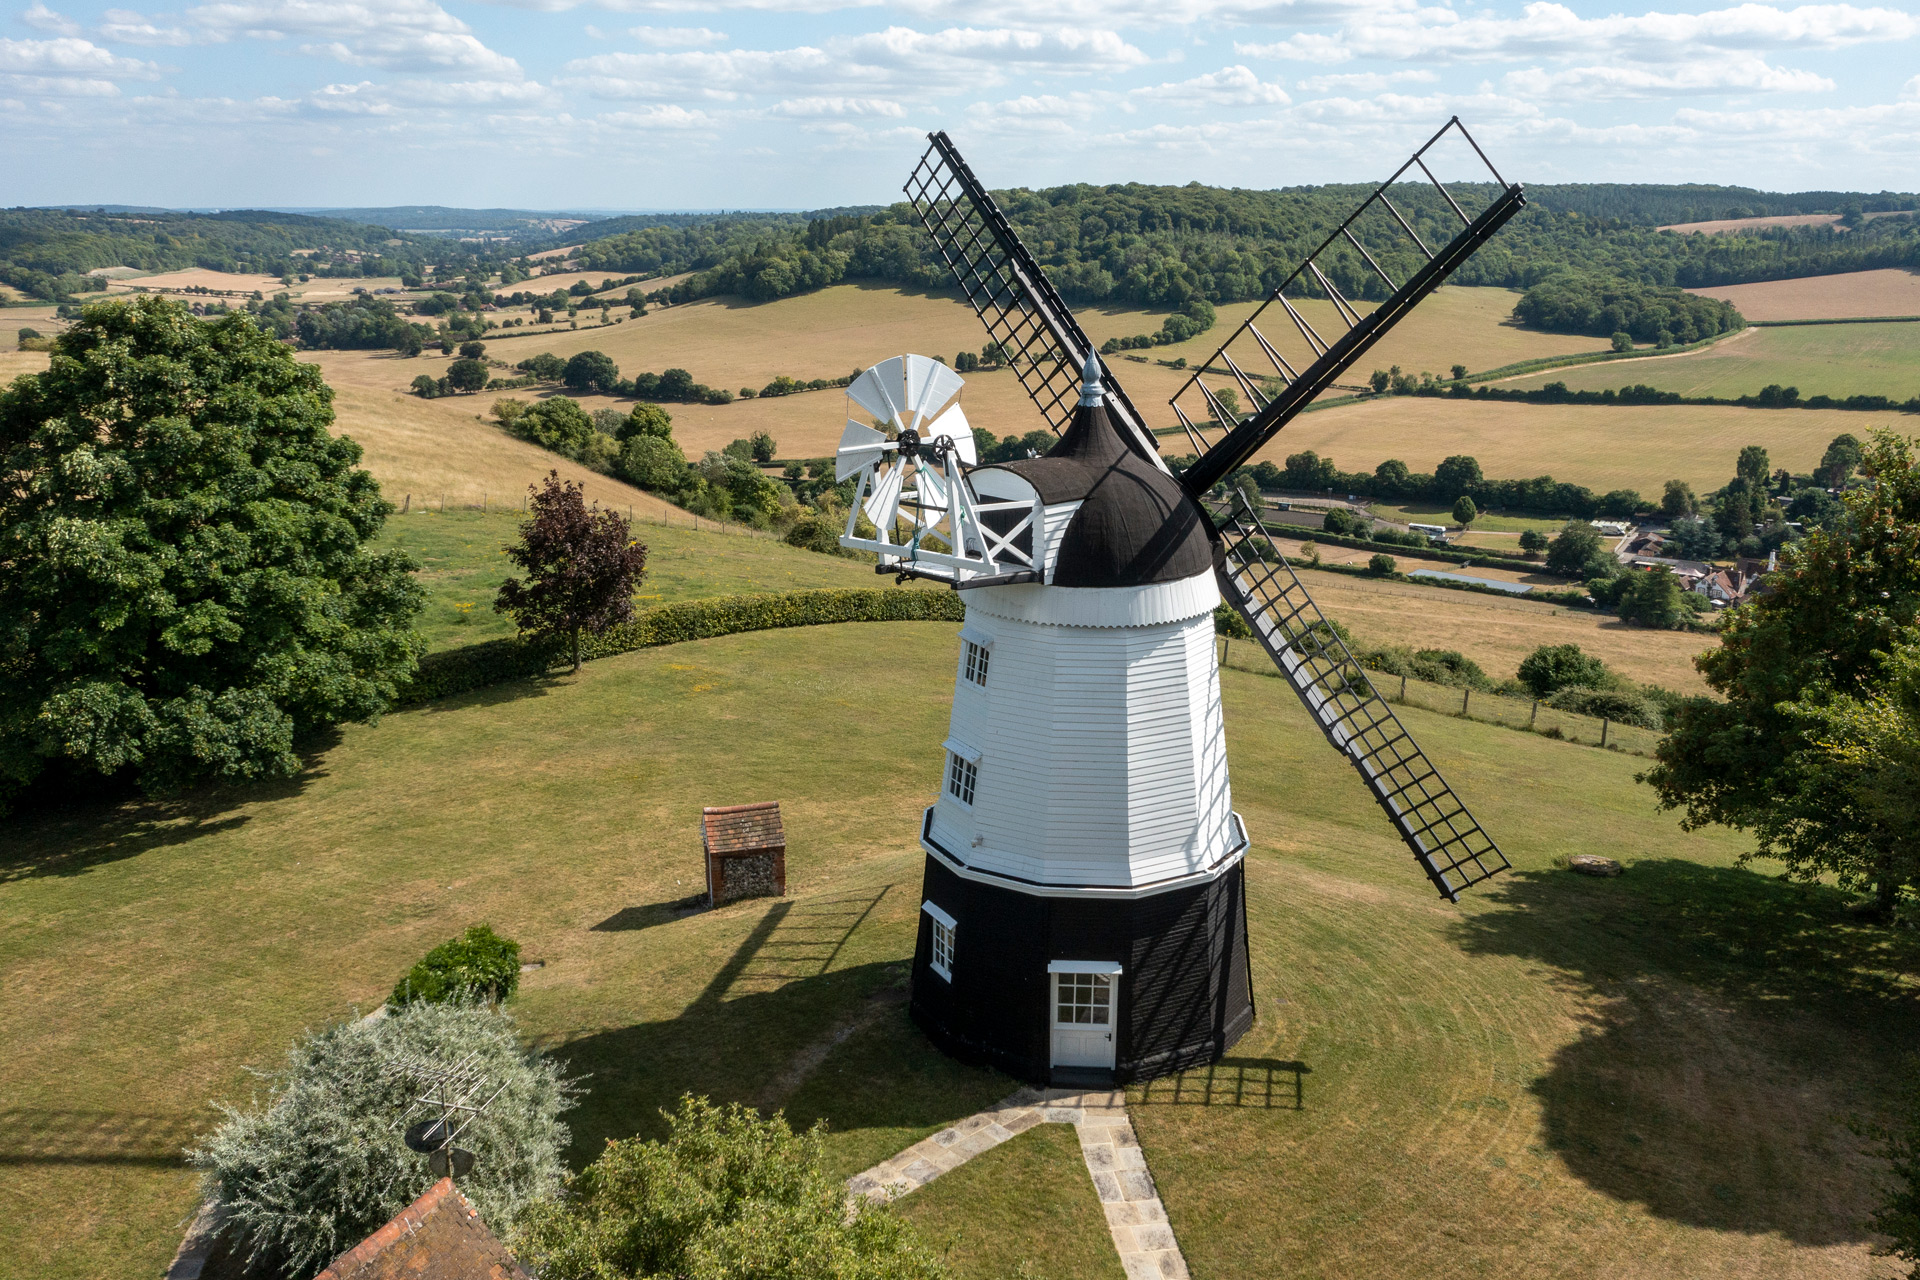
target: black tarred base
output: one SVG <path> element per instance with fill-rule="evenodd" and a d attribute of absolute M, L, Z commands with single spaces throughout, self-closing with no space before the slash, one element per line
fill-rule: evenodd
<path fill-rule="evenodd" d="M 1211 883 L 1132 900 L 1045 897 L 961 878 L 929 854 L 924 874 L 923 901 L 931 901 L 956 920 L 951 982 L 931 970 L 931 918 L 922 911 L 913 969 L 911 1015 L 942 1050 L 964 1061 L 986 1064 L 1034 1083 L 1076 1086 L 1122 1084 L 1216 1062 L 1254 1022 L 1247 951 L 1243 870 L 1239 862 Z M 1117 991 L 1116 1064 L 1113 1072 L 1051 1067 L 1050 962 L 1057 960 L 1117 961 L 1124 967 Z"/>

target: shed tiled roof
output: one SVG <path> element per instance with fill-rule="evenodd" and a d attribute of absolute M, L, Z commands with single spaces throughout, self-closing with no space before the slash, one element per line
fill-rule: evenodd
<path fill-rule="evenodd" d="M 315 1280 L 529 1280 L 527 1273 L 483 1223 L 471 1204 L 458 1192 L 451 1179 L 443 1178 L 379 1231 L 335 1260 Z"/>
<path fill-rule="evenodd" d="M 785 848 L 784 830 L 778 801 L 743 805 L 703 808 L 703 846 L 710 853 L 730 853 Z"/>

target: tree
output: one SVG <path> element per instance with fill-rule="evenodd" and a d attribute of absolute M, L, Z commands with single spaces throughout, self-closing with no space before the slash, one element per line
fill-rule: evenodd
<path fill-rule="evenodd" d="M 1746 481 L 1750 489 L 1763 494 L 1769 490 L 1772 476 L 1768 452 L 1763 446 L 1749 445 L 1741 450 L 1736 463 L 1736 474 L 1739 479 Z"/>
<path fill-rule="evenodd" d="M 551 471 L 543 487 L 531 487 L 531 518 L 521 526 L 520 541 L 505 548 L 508 558 L 528 573 L 527 582 L 510 576 L 500 586 L 494 610 L 510 615 L 519 629 L 543 637 L 568 638 L 574 672 L 582 665 L 581 640 L 582 632 L 599 633 L 632 617 L 632 597 L 644 572 L 647 549 L 631 538 L 629 521 L 612 510 L 588 510 L 582 488 Z"/>
<path fill-rule="evenodd" d="M 543 381 L 557 381 L 562 378 L 568 363 L 552 353 L 541 353 L 518 363 L 517 368 Z"/>
<path fill-rule="evenodd" d="M 59 340 L 47 371 L 21 376 L 0 397 L 0 615 L 0 804 L 49 768 L 84 777 L 127 776 L 153 792 L 199 783 L 291 776 L 300 767 L 294 746 L 319 728 L 377 717 L 414 669 L 418 647 L 411 623 L 424 598 L 407 553 L 372 549 L 392 508 L 359 463 L 360 447 L 330 433 L 332 395 L 315 367 L 301 362 L 242 313 L 200 322 L 181 304 L 149 298 L 92 303 Z"/>
<path fill-rule="evenodd" d="M 439 396 L 439 382 L 430 375 L 423 374 L 415 377 L 410 386 L 413 393 L 422 398 L 430 399 Z"/>
<path fill-rule="evenodd" d="M 1453 381 L 1458 382 L 1463 381 L 1467 376 L 1469 371 L 1467 366 L 1457 363 L 1451 366 L 1451 377 Z"/>
<path fill-rule="evenodd" d="M 686 459 L 678 446 L 671 438 L 647 434 L 628 437 L 622 449 L 617 469 L 620 475 L 641 488 L 651 492 L 670 493 L 678 491 L 684 484 L 687 473 Z"/>
<path fill-rule="evenodd" d="M 1470 525 L 1477 517 L 1479 512 L 1472 498 L 1463 493 L 1454 503 L 1451 514 L 1453 520 L 1464 528 Z"/>
<path fill-rule="evenodd" d="M 568 359 L 560 380 L 571 390 L 583 394 L 592 392 L 611 393 L 619 380 L 618 369 L 612 359 L 599 351 L 581 351 Z"/>
<path fill-rule="evenodd" d="M 545 1280 L 611 1280 L 616 1277 L 685 1276 L 708 1280 L 749 1276 L 764 1280 L 945 1280 L 947 1268 L 903 1219 L 848 1191 L 824 1166 L 824 1125 L 796 1136 L 779 1113 L 767 1119 L 738 1102 L 719 1109 L 705 1099 L 685 1096 L 675 1112 L 665 1114 L 669 1131 L 666 1140 L 614 1139 L 574 1182 L 566 1200 L 535 1210 L 512 1241 L 515 1253 Z"/>
<path fill-rule="evenodd" d="M 1663 492 L 1660 509 L 1661 514 L 1670 521 L 1677 520 L 1695 513 L 1698 509 L 1698 501 L 1690 485 L 1683 480 L 1673 479 L 1666 482 Z"/>
<path fill-rule="evenodd" d="M 764 464 L 772 462 L 777 452 L 777 443 L 769 433 L 762 431 L 754 433 L 749 442 L 750 453 L 753 461 Z"/>
<path fill-rule="evenodd" d="M 1724 538 L 1712 524 L 1695 516 L 1674 520 L 1670 527 L 1665 550 L 1676 558 L 1699 561 L 1711 560 L 1721 552 Z"/>
<path fill-rule="evenodd" d="M 1548 544 L 1546 565 L 1551 571 L 1565 576 L 1583 578 L 1602 575 L 1589 572 L 1600 559 L 1613 560 L 1604 549 L 1599 531 L 1586 521 L 1572 520 Z"/>
<path fill-rule="evenodd" d="M 979 357 L 971 351 L 962 351 L 956 354 L 953 367 L 957 372 L 966 373 L 974 372 L 980 365 Z"/>
<path fill-rule="evenodd" d="M 1617 331 L 1611 335 L 1610 343 L 1612 351 L 1619 353 L 1630 352 L 1633 347 L 1633 339 L 1631 334 L 1623 331 Z"/>
<path fill-rule="evenodd" d="M 1436 495 L 1440 501 L 1451 503 L 1471 489 L 1482 485 L 1484 481 L 1480 466 L 1475 458 L 1467 455 L 1454 455 L 1445 459 L 1436 467 L 1433 485 Z"/>
<path fill-rule="evenodd" d="M 1574 644 L 1539 646 L 1521 662 L 1517 673 L 1519 681 L 1538 698 L 1548 697 L 1562 689 L 1574 687 L 1609 688 L 1619 683 L 1600 658 L 1587 654 Z"/>
<path fill-rule="evenodd" d="M 1597 504 L 1597 513 L 1604 517 L 1616 519 L 1629 519 L 1647 505 L 1636 491 L 1623 489 L 1610 491 L 1600 498 Z"/>
<path fill-rule="evenodd" d="M 1903 887 L 1920 882 L 1920 843 L 1913 840 L 1911 792 L 1896 816 L 1868 801 L 1862 789 L 1880 761 L 1847 754 L 1848 708 L 1897 705 L 1905 678 L 1898 652 L 1920 640 L 1920 485 L 1909 441 L 1880 430 L 1863 452 L 1878 484 L 1844 495 L 1848 517 L 1834 528 L 1815 528 L 1785 553 L 1781 570 L 1769 577 L 1769 591 L 1727 615 L 1719 646 L 1695 661 L 1721 699 L 1696 698 L 1681 704 L 1645 778 L 1655 789 L 1662 807 L 1684 809 L 1684 826 L 1724 825 L 1754 832 L 1757 856 L 1781 858 L 1797 879 L 1830 875 L 1844 887 L 1871 891 L 1877 911 L 1890 914 Z"/>
<path fill-rule="evenodd" d="M 1519 537 L 1519 544 L 1522 550 L 1530 555 L 1545 551 L 1549 544 L 1549 540 L 1545 534 L 1537 529 L 1530 528 L 1522 531 Z"/>
<path fill-rule="evenodd" d="M 695 385 L 691 375 L 687 370 L 679 368 L 669 368 L 660 375 L 658 385 L 658 394 L 663 399 L 674 401 L 684 401 L 690 397 Z"/>
<path fill-rule="evenodd" d="M 546 448 L 573 457 L 578 455 L 596 432 L 591 419 L 577 401 L 565 396 L 555 396 L 536 404 L 507 424 L 511 431 Z"/>
<path fill-rule="evenodd" d="M 479 341 L 468 341 L 460 345 L 458 349 L 461 357 L 478 360 L 484 357 L 487 345 Z"/>
<path fill-rule="evenodd" d="M 657 404 L 643 403 L 636 405 L 629 414 L 625 423 L 615 433 L 616 437 L 624 442 L 636 436 L 649 436 L 671 440 L 671 416 Z"/>
<path fill-rule="evenodd" d="M 1681 582 L 1667 565 L 1657 565 L 1651 570 L 1629 574 L 1614 607 L 1623 620 L 1654 628 L 1671 629 L 1682 627 L 1691 614 L 1685 605 L 1685 594 Z"/>
<path fill-rule="evenodd" d="M 1849 432 L 1835 437 L 1828 445 L 1819 464 L 1818 477 L 1828 488 L 1842 488 L 1858 467 L 1864 457 L 1860 441 Z"/>
<path fill-rule="evenodd" d="M 445 377 L 448 385 L 459 391 L 471 392 L 483 389 L 489 380 L 489 366 L 484 360 L 463 358 L 450 362 Z"/>
<path fill-rule="evenodd" d="M 406 1065 L 416 1059 L 445 1062 L 469 1060 L 497 1093 L 460 1133 L 459 1145 L 478 1157 L 459 1187 L 493 1229 L 510 1232 L 536 1201 L 558 1195 L 564 1184 L 567 1129 L 560 1118 L 576 1091 L 553 1060 L 522 1048 L 512 1017 L 477 1003 L 418 1001 L 390 1010 L 382 1020 L 340 1022 L 295 1041 L 281 1070 L 266 1076 L 267 1097 L 247 1110 L 224 1107 L 225 1121 L 187 1156 L 223 1204 L 229 1233 L 250 1265 L 247 1274 L 309 1277 L 393 1218 L 435 1181 L 426 1161 L 404 1144 L 402 1117 L 419 1091 Z"/>
<path fill-rule="evenodd" d="M 1393 556 L 1383 553 L 1376 553 L 1370 557 L 1368 564 L 1368 571 L 1377 576 L 1389 576 L 1397 573 L 1397 563 Z"/>

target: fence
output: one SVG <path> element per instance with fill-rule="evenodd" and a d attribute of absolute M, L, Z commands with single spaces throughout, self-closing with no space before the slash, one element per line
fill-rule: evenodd
<path fill-rule="evenodd" d="M 1541 734 L 1548 737 L 1650 757 L 1665 734 L 1658 731 L 1561 710 L 1535 699 L 1517 698 L 1483 690 L 1470 690 L 1371 671 L 1367 673 L 1377 692 L 1391 703 L 1412 706 L 1439 713 Z M 1221 665 L 1256 674 L 1280 675 L 1254 640 L 1233 641 L 1224 637 L 1219 640 Z"/>

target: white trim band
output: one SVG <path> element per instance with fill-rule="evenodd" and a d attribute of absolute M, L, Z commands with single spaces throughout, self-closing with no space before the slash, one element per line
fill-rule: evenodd
<path fill-rule="evenodd" d="M 1122 966 L 1119 962 L 1103 961 L 1056 960 L 1049 962 L 1048 969 L 1049 974 L 1085 974 L 1118 977 L 1124 972 Z"/>
<path fill-rule="evenodd" d="M 1032 583 L 973 588 L 966 593 L 968 607 L 996 617 L 1035 624 L 1098 628 L 1141 627 L 1184 621 L 1210 613 L 1222 601 L 1214 574 L 1210 571 L 1184 579 L 1138 587 L 1092 588 L 1054 588 Z"/>
<path fill-rule="evenodd" d="M 957 920 L 930 900 L 924 900 L 921 910 L 950 930 L 957 930 Z"/>

